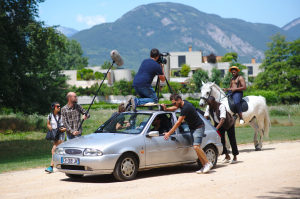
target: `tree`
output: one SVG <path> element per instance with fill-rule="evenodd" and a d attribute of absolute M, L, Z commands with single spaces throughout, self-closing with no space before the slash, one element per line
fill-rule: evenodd
<path fill-rule="evenodd" d="M 237 57 L 238 57 L 236 52 L 229 52 L 231 53 L 227 53 L 221 58 L 220 62 L 231 62 L 233 59 L 236 63 L 237 61 Z"/>
<path fill-rule="evenodd" d="M 133 80 L 135 76 L 136 75 L 136 71 L 135 70 L 131 70 L 131 75 Z"/>
<path fill-rule="evenodd" d="M 104 69 L 109 69 L 109 67 L 110 67 L 112 63 L 111 62 L 106 60 L 103 64 L 102 66 L 101 64 L 101 68 Z M 117 67 L 115 65 L 110 69 L 116 69 Z"/>
<path fill-rule="evenodd" d="M 193 82 L 194 82 L 196 86 L 196 90 L 199 91 L 201 89 L 202 85 L 202 81 L 205 82 L 209 81 L 209 79 L 208 72 L 202 69 L 198 69 L 193 75 Z"/>
<path fill-rule="evenodd" d="M 57 58 L 57 52 L 64 51 L 64 43 L 62 38 L 55 27 L 43 27 L 43 23 L 34 20 L 38 15 L 37 4 L 44 0 L 2 0 L 0 6 L 1 10 L 0 17 L 0 65 L 2 74 L 0 80 L 0 107 L 12 108 L 15 111 L 20 111 L 26 114 L 38 113 L 39 114 L 47 114 L 50 110 L 49 105 L 56 100 L 62 104 L 66 102 L 65 96 L 67 91 L 66 77 L 61 76 L 60 71 L 61 67 Z"/>
<path fill-rule="evenodd" d="M 181 73 L 183 77 L 188 77 L 188 73 L 190 72 L 190 65 L 184 64 L 182 64 L 181 67 Z"/>
<path fill-rule="evenodd" d="M 207 59 L 208 63 L 216 63 L 217 59 L 216 61 L 216 57 L 214 53 L 210 53 L 212 54 L 207 55 Z"/>
<path fill-rule="evenodd" d="M 222 79 L 221 75 L 221 71 L 218 69 L 214 67 L 213 68 L 211 72 L 212 73 L 211 75 L 211 79 L 210 77 L 209 81 L 213 82 L 218 85 L 220 85 L 221 79 Z"/>
<path fill-rule="evenodd" d="M 62 67 L 62 69 L 67 70 L 78 70 L 83 69 L 83 68 L 88 66 L 88 57 L 84 57 L 83 54 L 83 50 L 81 49 L 81 45 L 75 40 L 69 40 L 67 37 L 62 34 L 61 35 L 65 43 L 65 48 L 63 54 L 63 56 L 60 56 L 60 63 Z"/>
<path fill-rule="evenodd" d="M 299 39 L 293 42 L 287 42 L 285 35 L 277 34 L 270 38 L 272 40 L 268 45 L 269 49 L 265 53 L 265 58 L 260 68 L 264 72 L 259 73 L 254 82 L 254 83 L 259 89 L 275 91 L 278 96 L 282 97 L 283 102 L 288 101 L 299 101 L 300 91 L 300 83 L 299 79 L 300 75 L 300 68 L 299 55 L 300 51 L 299 44 Z"/>

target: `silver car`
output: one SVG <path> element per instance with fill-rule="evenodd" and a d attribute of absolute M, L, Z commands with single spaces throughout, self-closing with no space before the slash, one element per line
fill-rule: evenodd
<path fill-rule="evenodd" d="M 53 158 L 55 166 L 58 170 L 65 173 L 69 178 L 77 178 L 81 177 L 85 174 L 113 174 L 116 179 L 120 181 L 126 181 L 134 179 L 138 171 L 146 170 L 154 168 L 184 164 L 191 164 L 197 162 L 200 168 L 202 167 L 201 163 L 198 158 L 192 144 L 192 139 L 188 125 L 184 121 L 180 126 L 170 137 L 168 140 L 164 140 L 163 132 L 155 131 L 153 129 L 152 123 L 159 114 L 161 122 L 160 123 L 163 128 L 168 131 L 174 126 L 181 111 L 171 112 L 163 111 L 142 110 L 137 112 L 125 112 L 117 115 L 111 118 L 98 128 L 94 133 L 70 140 L 59 145 L 56 149 Z M 199 113 L 199 115 L 205 123 L 205 135 L 201 145 L 209 161 L 215 166 L 217 162 L 217 158 L 221 154 L 223 149 L 219 132 Z"/>

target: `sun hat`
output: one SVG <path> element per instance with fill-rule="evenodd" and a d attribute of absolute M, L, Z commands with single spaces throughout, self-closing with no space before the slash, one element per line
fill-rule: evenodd
<path fill-rule="evenodd" d="M 238 67 L 234 66 L 232 66 L 229 70 L 230 73 L 232 69 L 236 69 L 239 73 L 240 71 L 240 69 Z"/>

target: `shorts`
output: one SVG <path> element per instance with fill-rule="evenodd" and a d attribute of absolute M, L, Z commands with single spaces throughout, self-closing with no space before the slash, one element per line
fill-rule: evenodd
<path fill-rule="evenodd" d="M 193 139 L 193 145 L 200 145 L 202 143 L 202 139 L 204 134 L 205 128 L 205 126 L 202 127 L 194 130 L 191 130 L 191 132 L 190 130 L 191 136 Z"/>
<path fill-rule="evenodd" d="M 65 141 L 65 132 L 60 132 L 59 135 L 59 140 L 64 141 Z M 52 140 L 52 142 L 55 142 L 55 140 Z"/>

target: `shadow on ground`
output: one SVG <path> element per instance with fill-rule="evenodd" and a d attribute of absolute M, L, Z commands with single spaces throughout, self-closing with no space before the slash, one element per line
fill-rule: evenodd
<path fill-rule="evenodd" d="M 268 196 L 257 196 L 257 198 L 272 199 L 283 199 L 292 198 L 299 199 L 300 197 L 300 188 L 292 187 L 284 187 L 286 188 L 282 188 L 286 190 L 279 191 L 269 192 L 270 195 Z"/>
<path fill-rule="evenodd" d="M 262 148 L 261 151 L 255 151 L 255 149 L 245 149 L 239 150 L 240 153 L 244 153 L 243 152 L 247 153 L 254 152 L 258 153 L 263 151 L 274 150 L 276 149 L 274 148 Z"/>
<path fill-rule="evenodd" d="M 135 179 L 136 180 L 155 177 L 162 176 L 173 175 L 185 173 L 193 173 L 200 169 L 199 168 L 197 164 L 189 164 L 185 165 L 181 165 L 172 167 L 167 167 L 152 169 L 144 171 L 138 171 L 137 175 Z M 61 180 L 62 181 L 69 182 L 90 183 L 116 183 L 118 182 L 114 177 L 113 175 L 86 175 L 81 178 L 75 179 L 68 178 L 66 175 L 66 178 Z M 217 164 L 215 168 L 210 171 L 210 173 L 218 172 L 217 171 L 218 169 L 226 166 L 228 165 L 221 165 Z"/>

